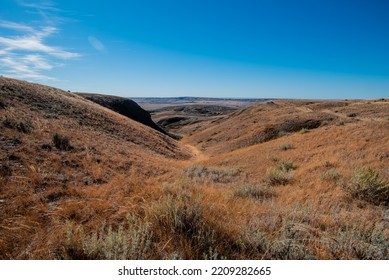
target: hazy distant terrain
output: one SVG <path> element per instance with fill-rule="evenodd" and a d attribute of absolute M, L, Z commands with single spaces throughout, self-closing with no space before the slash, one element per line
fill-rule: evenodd
<path fill-rule="evenodd" d="M 389 259 L 389 99 L 334 101 L 300 100 L 263 100 L 188 98 L 156 99 L 129 99 L 100 95 L 81 95 L 42 85 L 0 77 L 0 259 Z M 162 132 L 166 131 L 179 136 L 175 139 Z"/>
<path fill-rule="evenodd" d="M 147 110 L 153 110 L 171 106 L 180 105 L 213 105 L 230 107 L 235 108 L 242 108 L 254 103 L 268 100 L 270 99 L 244 99 L 236 98 L 238 99 L 226 98 L 214 98 L 192 97 L 183 97 L 161 98 L 145 98 L 133 97 L 135 98 L 130 98 Z"/>
<path fill-rule="evenodd" d="M 193 133 L 193 132 L 206 124 L 204 122 L 209 123 L 224 118 L 234 111 L 236 110 L 243 109 L 257 102 L 263 102 L 270 99 L 242 99 L 220 98 L 183 97 L 178 97 L 176 98 L 133 98 L 140 106 L 151 113 L 152 118 L 159 126 L 173 134 L 180 136 L 182 136 Z"/>

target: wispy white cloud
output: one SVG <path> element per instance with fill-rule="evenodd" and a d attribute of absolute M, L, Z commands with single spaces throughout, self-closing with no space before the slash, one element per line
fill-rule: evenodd
<path fill-rule="evenodd" d="M 35 22 L 34 27 L 29 24 L 0 20 L 0 29 L 5 29 L 14 31 L 12 35 L 0 36 L 0 69 L 6 73 L 16 77 L 40 80 L 44 80 L 53 79 L 48 76 L 41 73 L 44 71 L 49 71 L 57 67 L 63 65 L 58 61 L 72 59 L 79 57 L 79 53 L 69 51 L 60 46 L 55 46 L 47 43 L 47 38 L 60 31 L 53 23 L 53 21 L 43 17 L 45 19 L 37 26 Z M 18 1 L 20 6 L 37 9 L 44 12 L 46 16 L 48 10 L 50 12 L 57 11 L 52 2 L 43 2 L 39 4 L 25 1 Z"/>
<path fill-rule="evenodd" d="M 34 34 L 29 35 L 11 38 L 4 37 L 0 36 L 0 45 L 4 47 L 9 51 L 19 51 L 38 52 L 45 53 L 48 55 L 58 57 L 56 58 L 66 59 L 79 57 L 79 53 L 70 52 L 66 51 L 59 47 L 55 46 L 49 46 L 42 41 L 49 35 L 40 36 L 45 32 L 37 32 Z"/>
<path fill-rule="evenodd" d="M 101 52 L 105 51 L 106 49 L 102 42 L 95 37 L 91 36 L 89 36 L 88 39 L 89 43 L 93 46 L 92 47 Z"/>
<path fill-rule="evenodd" d="M 14 30 L 29 32 L 34 32 L 34 29 L 27 25 L 19 23 L 12 22 L 8 21 L 0 20 L 0 27 L 1 27 Z"/>
<path fill-rule="evenodd" d="M 7 49 L 0 49 L 0 56 L 3 56 L 9 53 L 9 50 Z"/>
<path fill-rule="evenodd" d="M 55 65 L 49 63 L 43 56 L 37 55 L 27 55 L 21 58 L 23 62 L 28 65 L 35 69 L 40 70 L 49 70 L 53 69 Z"/>
<path fill-rule="evenodd" d="M 16 2 L 21 6 L 23 7 L 32 8 L 40 10 L 44 10 L 56 12 L 60 11 L 61 10 L 55 7 L 55 3 L 52 1 L 47 1 L 49 0 L 43 1 L 38 2 L 40 3 L 36 3 L 36 1 L 17 0 Z"/>
<path fill-rule="evenodd" d="M 8 68 L 5 72 L 9 75 L 18 78 L 24 79 L 45 80 L 56 80 L 56 79 L 45 75 L 36 70 L 43 67 L 49 68 L 52 66 L 44 63 L 46 62 L 42 61 L 38 62 L 38 64 L 33 62 L 31 63 L 26 63 L 26 58 L 13 57 L 7 56 L 9 57 L 0 58 L 2 65 Z"/>

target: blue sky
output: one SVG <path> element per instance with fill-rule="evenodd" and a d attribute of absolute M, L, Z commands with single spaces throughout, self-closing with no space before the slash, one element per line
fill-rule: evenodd
<path fill-rule="evenodd" d="M 125 96 L 189 96 L 269 98 L 299 98 L 340 99 L 389 97 L 389 1 L 294 0 L 184 1 L 126 1 L 66 0 L 59 1 L 2 0 L 0 11 L 0 74 L 59 87 L 66 90 L 104 93 Z"/>

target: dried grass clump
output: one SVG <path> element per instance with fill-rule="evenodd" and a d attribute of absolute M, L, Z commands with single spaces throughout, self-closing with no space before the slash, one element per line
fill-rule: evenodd
<path fill-rule="evenodd" d="M 285 151 L 290 149 L 294 147 L 293 146 L 291 143 L 284 143 L 279 146 L 280 150 L 281 150 Z"/>
<path fill-rule="evenodd" d="M 309 209 L 299 208 L 301 209 L 289 209 L 288 213 L 283 213 L 283 218 L 279 219 L 276 215 L 282 213 L 277 210 L 273 214 L 271 211 L 259 217 L 254 217 L 246 226 L 242 228 L 237 241 L 241 249 L 243 254 L 250 258 L 277 259 L 316 259 L 314 253 L 308 245 L 315 240 L 314 231 L 313 227 L 308 224 L 312 221 L 303 217 L 308 213 Z"/>
<path fill-rule="evenodd" d="M 180 191 L 177 195 L 168 195 L 163 199 L 159 205 L 155 205 L 152 209 L 152 212 L 157 219 L 158 223 L 162 226 L 171 230 L 171 232 L 179 234 L 182 233 L 191 236 L 195 232 L 196 232 L 201 225 L 202 211 L 198 200 L 199 198 L 193 200 L 192 195 L 188 192 L 184 191 Z"/>
<path fill-rule="evenodd" d="M 119 226 L 116 230 L 111 226 L 104 225 L 98 230 L 92 231 L 92 233 L 85 233 L 85 229 L 81 225 L 77 226 L 73 224 L 69 223 L 67 227 L 66 257 L 73 259 L 104 259 L 108 260 L 129 259 L 145 259 L 151 256 L 152 252 L 152 238 L 151 225 L 135 215 L 128 215 L 127 222 L 124 226 Z"/>
<path fill-rule="evenodd" d="M 293 177 L 293 172 L 289 172 L 277 169 L 278 168 L 271 168 L 273 169 L 269 169 L 267 173 L 267 182 L 271 185 L 286 185 Z"/>
<path fill-rule="evenodd" d="M 234 196 L 244 198 L 250 198 L 261 201 L 272 197 L 275 196 L 275 191 L 272 187 L 265 185 L 258 184 L 256 185 L 245 185 L 238 187 L 234 190 Z"/>
<path fill-rule="evenodd" d="M 219 252 L 219 246 L 222 250 L 226 246 L 224 237 L 220 237 L 220 233 L 210 225 L 207 222 L 204 218 L 204 212 L 201 205 L 202 197 L 184 190 L 178 190 L 177 193 L 164 196 L 161 201 L 154 205 L 150 209 L 154 227 L 160 239 L 165 239 L 170 237 L 168 241 L 160 248 L 161 252 L 164 256 L 169 256 L 174 253 L 177 258 L 188 259 L 218 259 L 223 258 Z"/>
<path fill-rule="evenodd" d="M 18 120 L 12 119 L 7 116 L 3 119 L 3 126 L 7 128 L 15 129 L 20 132 L 23 133 L 27 134 L 32 133 L 32 132 L 34 129 L 34 127 L 31 121 L 29 120 Z"/>
<path fill-rule="evenodd" d="M 233 181 L 241 172 L 241 170 L 237 168 L 221 168 L 202 166 L 193 166 L 186 169 L 185 171 L 188 177 L 193 180 L 198 181 L 216 183 L 229 183 Z"/>
<path fill-rule="evenodd" d="M 291 161 L 289 161 L 283 160 L 279 162 L 277 166 L 277 169 L 288 172 L 288 171 L 295 170 L 296 168 L 295 164 Z"/>
<path fill-rule="evenodd" d="M 267 182 L 271 185 L 286 185 L 292 179 L 294 175 L 293 170 L 297 168 L 296 167 L 292 161 L 289 161 L 281 160 L 276 167 L 272 168 L 267 171 Z"/>
<path fill-rule="evenodd" d="M 331 169 L 324 172 L 322 172 L 320 176 L 321 180 L 328 181 L 338 181 L 342 176 L 341 174 L 337 172 L 335 168 L 331 168 Z"/>

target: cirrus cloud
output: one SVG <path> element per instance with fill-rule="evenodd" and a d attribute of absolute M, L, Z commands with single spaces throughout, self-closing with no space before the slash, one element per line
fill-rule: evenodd
<path fill-rule="evenodd" d="M 29 24 L 22 23 L 3 20 L 0 20 L 0 29 L 11 31 L 6 35 L 0 36 L 0 71 L 4 74 L 19 78 L 23 78 L 37 80 L 52 80 L 53 78 L 46 75 L 46 72 L 63 65 L 63 61 L 80 57 L 79 53 L 66 50 L 62 47 L 53 45 L 47 43 L 47 39 L 60 31 L 55 25 L 52 20 L 48 21 L 46 19 L 36 27 Z M 33 8 L 38 10 L 43 8 L 34 6 Z M 27 6 L 27 3 L 22 3 L 21 6 Z M 5 34 L 8 32 L 1 32 Z"/>

